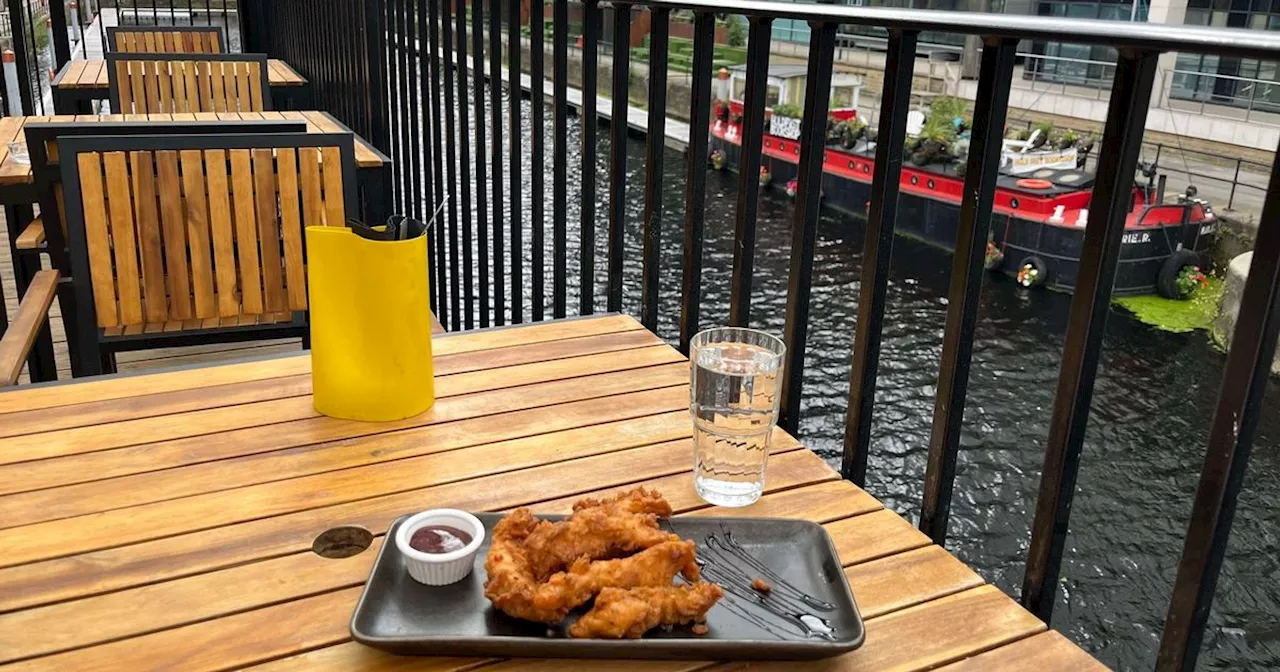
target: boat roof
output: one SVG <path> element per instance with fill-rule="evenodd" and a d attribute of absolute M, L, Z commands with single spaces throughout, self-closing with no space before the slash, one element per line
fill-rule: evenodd
<path fill-rule="evenodd" d="M 807 66 L 802 64 L 770 64 L 768 71 L 769 77 L 775 77 L 785 79 L 807 75 Z M 731 72 L 738 73 L 745 73 L 746 69 L 746 64 L 738 64 L 730 67 Z"/>
<path fill-rule="evenodd" d="M 768 77 L 783 80 L 805 77 L 807 73 L 807 66 L 803 64 L 780 63 L 782 64 L 769 64 Z M 832 86 L 863 86 L 863 77 L 856 72 L 837 70 L 832 73 Z M 746 67 L 745 63 L 728 67 L 733 76 L 745 77 Z"/>

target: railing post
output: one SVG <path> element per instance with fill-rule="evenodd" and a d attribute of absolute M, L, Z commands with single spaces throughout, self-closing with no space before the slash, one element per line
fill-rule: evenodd
<path fill-rule="evenodd" d="M 486 157 L 485 122 L 485 86 L 486 80 L 484 66 L 484 2 L 475 0 L 470 3 L 472 26 L 472 66 L 474 77 L 475 151 L 476 191 L 476 246 L 478 273 L 479 315 L 479 326 L 484 329 L 490 326 L 490 303 L 488 230 L 489 226 L 487 200 L 488 193 Z"/>
<path fill-rule="evenodd" d="M 445 172 L 447 199 L 443 214 L 447 215 L 449 304 L 447 316 L 439 316 L 441 323 L 450 325 L 454 331 L 460 330 L 462 325 L 461 281 L 460 264 L 460 222 L 458 197 L 460 182 L 456 160 L 458 141 L 456 133 L 455 116 L 458 111 L 455 104 L 454 71 L 456 64 L 454 56 L 450 6 L 453 0 L 431 0 L 438 6 L 439 24 L 433 23 L 433 30 L 439 25 L 439 51 L 433 50 L 433 55 L 441 59 L 440 68 L 443 74 L 443 100 L 444 136 Z"/>
<path fill-rule="evenodd" d="M 879 129 L 863 250 L 862 267 L 845 431 L 842 476 L 860 486 L 864 486 L 870 445 L 871 429 L 883 321 L 895 229 L 906 128 L 906 115 L 910 102 L 917 38 L 916 32 L 890 31 L 886 54 L 885 73 L 878 124 Z"/>
<path fill-rule="evenodd" d="M 781 394 L 779 425 L 794 434 L 798 431 L 808 320 L 813 278 L 813 262 L 820 208 L 825 158 L 825 135 L 833 67 L 835 34 L 838 24 L 831 22 L 810 22 L 810 40 L 798 164 L 797 202 L 792 227 L 792 237 L 784 336 L 787 358 Z"/>
<path fill-rule="evenodd" d="M 489 82 L 490 99 L 491 145 L 492 149 L 490 166 L 491 180 L 494 313 L 493 325 L 504 326 L 506 319 L 505 280 L 504 211 L 504 190 L 502 182 L 502 151 L 503 135 L 502 127 L 501 20 L 501 0 L 490 0 L 490 11 L 488 28 L 490 77 Z M 479 3 L 484 0 L 472 0 Z"/>
<path fill-rule="evenodd" d="M 31 74 L 26 32 L 23 26 L 23 18 L 25 14 L 22 0 L 7 0 L 7 6 L 11 24 L 12 49 L 15 56 L 15 63 L 18 74 L 18 90 L 22 113 L 27 116 L 35 114 L 33 96 L 30 85 Z"/>
<path fill-rule="evenodd" d="M 981 286 L 986 273 L 984 263 L 999 167 L 1003 133 L 1011 84 L 1017 41 L 1008 39 L 986 40 L 980 65 L 980 73 L 958 230 L 949 290 L 946 322 L 926 469 L 923 501 L 919 528 L 941 546 L 945 540 L 966 396 Z"/>
<path fill-rule="evenodd" d="M 50 25 L 49 26 L 55 61 L 55 70 L 60 70 L 65 64 L 71 60 L 70 47 L 66 14 L 65 0 L 49 0 L 48 4 Z"/>
<path fill-rule="evenodd" d="M 566 317 L 567 291 L 567 188 L 568 118 L 567 82 L 568 64 L 568 0 L 553 0 L 553 56 L 552 60 L 553 80 L 553 187 L 552 206 L 553 228 L 553 294 L 552 315 L 554 319 Z"/>
<path fill-rule="evenodd" d="M 1090 206 L 1091 224 L 1086 228 L 1078 274 L 1067 325 L 1057 389 L 1050 426 L 1021 598 L 1022 604 L 1048 624 L 1054 605 L 1069 517 L 1096 373 L 1127 214 L 1132 206 L 1134 177 L 1155 75 L 1157 54 L 1124 49 L 1119 56 L 1099 158 L 1098 171 Z"/>
<path fill-rule="evenodd" d="M 679 341 L 680 351 L 688 356 L 691 338 L 698 331 L 701 295 L 705 199 L 711 91 L 711 72 L 714 54 L 714 13 L 699 12 L 695 15 L 691 86 L 690 126 L 685 171 L 687 187 L 682 251 L 683 257 L 682 300 Z"/>
<path fill-rule="evenodd" d="M 543 0 L 531 0 L 530 32 L 531 106 L 530 116 L 531 126 L 530 150 L 532 154 L 530 190 L 531 222 L 531 273 L 532 279 L 531 318 L 534 322 L 544 320 L 545 302 L 545 244 L 544 240 L 545 196 L 544 174 L 545 150 L 544 109 L 546 105 L 544 87 L 545 83 L 544 72 L 545 51 L 544 44 L 544 24 L 545 12 Z"/>
<path fill-rule="evenodd" d="M 752 15 L 749 26 L 746 71 L 746 85 L 744 93 L 736 213 L 736 219 L 729 322 L 731 326 L 745 327 L 749 324 L 759 185 L 759 174 L 764 127 L 764 112 L 767 90 L 772 18 Z"/>
<path fill-rule="evenodd" d="M 646 146 L 646 168 L 644 197 L 641 323 L 648 329 L 656 333 L 658 320 L 663 171 L 664 165 L 667 76 L 670 8 L 652 8 L 650 18 L 649 91 Z"/>
<path fill-rule="evenodd" d="M 611 89 L 609 223 L 607 271 L 608 275 L 607 311 L 622 311 L 623 282 L 624 230 L 626 215 L 625 197 L 629 98 L 631 3 L 613 2 L 613 14 L 612 74 L 613 80 Z"/>
<path fill-rule="evenodd" d="M 462 324 L 468 330 L 475 328 L 475 300 L 472 234 L 475 223 L 471 205 L 471 155 L 468 98 L 471 93 L 468 80 L 465 3 L 461 0 L 446 0 L 455 4 L 456 49 L 447 50 L 450 67 L 456 64 L 457 78 L 459 149 L 458 155 L 461 198 L 459 213 L 459 222 L 461 230 Z M 476 154 L 481 158 L 476 163 L 483 163 L 483 154 Z M 458 315 L 454 314 L 454 323 L 458 323 Z"/>
<path fill-rule="evenodd" d="M 1246 470 L 1280 330 L 1280 228 L 1274 225 L 1280 218 L 1280 161 L 1274 162 L 1260 220 L 1265 223 L 1259 231 L 1250 268 L 1241 297 L 1239 315 L 1224 368 L 1216 409 L 1212 418 L 1206 454 L 1164 628 L 1156 668 L 1161 672 L 1191 672 L 1196 664 L 1228 540 L 1238 498 Z"/>
<path fill-rule="evenodd" d="M 598 88 L 598 46 L 601 30 L 601 12 L 598 0 L 584 0 L 583 5 L 582 61 L 581 150 L 580 247 L 580 314 L 587 315 L 594 313 L 595 233 L 595 205 L 597 176 L 596 171 L 598 120 L 597 110 Z"/>
<path fill-rule="evenodd" d="M 522 161 L 526 150 L 522 138 L 521 108 L 522 104 L 521 61 L 522 51 L 521 28 L 522 0 L 510 0 L 508 7 L 508 142 L 508 188 L 509 196 L 511 291 L 511 324 L 523 323 L 524 272 L 523 239 Z M 541 105 L 543 100 L 535 103 Z"/>

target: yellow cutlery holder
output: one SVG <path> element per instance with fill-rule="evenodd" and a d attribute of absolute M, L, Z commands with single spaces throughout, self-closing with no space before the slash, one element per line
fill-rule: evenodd
<path fill-rule="evenodd" d="M 337 418 L 367 421 L 393 421 L 423 413 L 435 403 L 426 244 L 426 236 L 399 241 L 373 241 L 359 236 L 347 227 L 317 226 L 306 229 L 314 408 L 321 414 Z"/>

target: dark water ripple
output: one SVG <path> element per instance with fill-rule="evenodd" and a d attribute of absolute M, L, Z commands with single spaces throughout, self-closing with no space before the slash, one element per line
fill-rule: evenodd
<path fill-rule="evenodd" d="M 1151 669 L 1173 581 L 1224 361 L 1202 334 L 1164 335 L 1115 312 L 1110 317 L 1093 401 L 1053 625 L 1107 663 L 1119 669 Z M 1028 292 L 992 277 L 983 288 L 952 512 L 950 550 L 1011 596 L 1020 588 L 1070 299 L 1046 291 Z M 900 237 L 895 241 L 876 404 L 868 489 L 888 505 L 913 521 L 918 518 L 945 316 L 950 254 Z M 1280 417 L 1274 380 L 1270 387 L 1200 663 L 1205 670 L 1280 668 L 1280 458 Z M 801 437 L 836 467 L 842 442 L 852 340 L 855 328 L 863 230 L 858 220 L 822 216 L 816 249 Z M 764 191 L 760 202 L 752 326 L 780 334 L 786 300 L 792 205 L 777 188 Z M 736 175 L 708 173 L 702 321 L 709 327 L 727 320 Z M 680 239 L 684 212 L 684 156 L 666 152 L 659 335 L 673 341 L 677 334 L 681 265 Z M 638 315 L 644 142 L 629 141 L 624 310 Z M 597 160 L 596 308 L 604 310 L 606 286 L 608 133 L 602 128 Z M 575 119 L 569 132 L 569 308 L 577 306 L 580 143 Z M 534 158 L 523 156 L 525 241 L 530 241 L 530 174 Z M 550 219 L 550 114 L 548 110 L 545 208 Z M 551 269 L 548 265 L 546 309 L 550 316 Z M 524 139 L 530 133 L 526 101 Z M 532 295 L 526 269 L 525 297 Z"/>

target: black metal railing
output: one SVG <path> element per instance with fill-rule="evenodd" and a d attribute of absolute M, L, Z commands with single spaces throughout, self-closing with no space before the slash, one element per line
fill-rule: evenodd
<path fill-rule="evenodd" d="M 703 213 L 715 14 L 743 14 L 750 20 L 729 323 L 746 326 L 749 317 L 770 23 L 776 18 L 807 20 L 811 30 L 785 327 L 788 357 L 780 423 L 793 432 L 798 426 L 822 167 L 822 150 L 836 27 L 844 23 L 884 29 L 890 37 L 863 259 L 844 448 L 844 475 L 861 485 L 865 480 L 910 89 L 918 35 L 926 31 L 978 36 L 984 44 L 950 287 L 920 526 L 938 544 L 946 539 L 1003 128 L 1018 41 L 1042 39 L 1113 46 L 1118 54 L 1075 292 L 1071 304 L 1021 596 L 1024 605 L 1047 622 L 1051 616 L 1102 342 L 1158 56 L 1170 50 L 1272 60 L 1280 58 L 1280 35 L 1159 25 L 745 0 L 652 0 L 609 3 L 612 44 L 626 44 L 635 10 L 650 9 L 648 140 L 645 152 L 641 319 L 652 330 L 659 326 L 657 282 L 663 267 L 658 245 L 668 222 L 661 206 L 667 24 L 671 10 L 691 10 L 695 16 L 683 235 L 683 282 L 678 334 L 664 334 L 685 347 L 700 323 Z M 316 101 L 394 156 L 393 208 L 421 217 L 445 207 L 431 243 L 433 306 L 453 329 L 542 319 L 544 210 L 540 204 L 545 154 L 542 114 L 544 3 L 534 2 L 527 48 L 519 1 L 370 0 L 362 5 L 334 0 L 244 0 L 265 24 L 246 28 L 249 35 L 268 35 L 264 49 L 293 63 L 317 86 Z M 1280 328 L 1280 226 L 1262 226 L 1213 419 L 1205 461 L 1159 653 L 1159 670 L 1191 670 L 1198 653 L 1258 415 L 1264 382 Z M 581 94 L 579 313 L 594 313 L 596 196 L 607 195 L 606 306 L 611 311 L 622 309 L 629 78 L 629 49 L 612 49 L 610 153 L 604 195 L 595 180 L 603 6 L 596 0 L 584 0 L 581 31 L 582 69 L 576 88 Z M 568 288 L 566 181 L 568 177 L 568 2 L 551 0 L 552 60 L 551 317 L 565 316 Z M 523 240 L 523 155 L 532 152 L 531 241 Z M 521 74 L 529 47 L 532 137 L 524 137 Z M 1280 174 L 1273 168 L 1262 221 L 1280 219 Z M 527 259 L 534 283 L 523 281 Z M 467 163 L 473 158 L 476 178 L 472 184 Z"/>
<path fill-rule="evenodd" d="M 104 58 L 108 27 L 120 25 L 191 26 L 216 26 L 224 28 L 230 51 L 241 51 L 243 33 L 238 0 L 52 0 L 37 2 L 26 0 L 4 0 L 0 10 L 0 48 L 10 52 L 18 77 L 0 80 L 0 116 L 54 114 L 52 82 L 57 72 L 72 59 Z"/>

